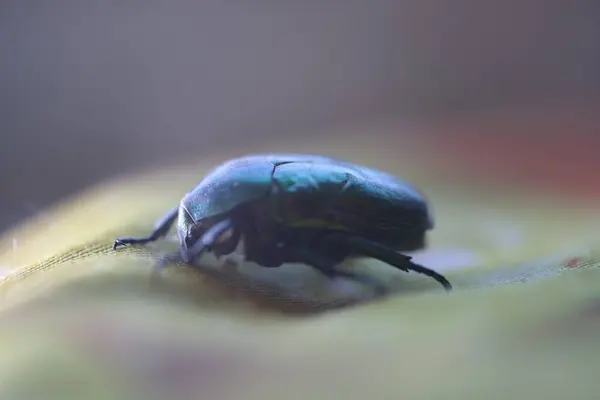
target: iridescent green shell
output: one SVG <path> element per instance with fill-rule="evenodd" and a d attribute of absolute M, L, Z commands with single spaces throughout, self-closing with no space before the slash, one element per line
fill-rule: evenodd
<path fill-rule="evenodd" d="M 262 207 L 271 219 L 290 227 L 343 229 L 381 238 L 411 232 L 423 232 L 433 227 L 434 222 L 425 197 L 412 185 L 390 174 L 371 168 L 324 156 L 285 154 L 261 154 L 243 157 L 226 162 L 208 173 L 200 183 L 182 199 L 181 204 L 194 222 L 230 212 L 238 206 L 263 199 Z"/>

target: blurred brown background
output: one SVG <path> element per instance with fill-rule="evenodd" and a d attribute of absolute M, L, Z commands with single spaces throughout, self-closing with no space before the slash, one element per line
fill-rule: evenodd
<path fill-rule="evenodd" d="M 579 187 L 594 185 L 599 147 L 600 49 L 600 6 L 594 1 L 508 0 L 353 1 L 305 2 L 152 0 L 144 1 L 5 0 L 0 7 L 0 215 L 0 230 L 79 189 L 124 170 L 139 169 L 181 157 L 200 156 L 221 147 L 266 140 L 270 137 L 305 134 L 332 125 L 391 116 L 424 128 L 401 131 L 407 135 L 431 135 L 431 141 L 490 166 L 510 166 L 506 179 L 522 176 L 524 165 L 532 166 L 531 180 L 551 168 L 551 181 L 560 174 L 567 182 L 585 175 Z M 477 158 L 473 137 L 488 145 Z M 551 135 L 554 152 L 543 145 Z M 510 161 L 517 148 L 520 165 Z M 566 158 L 565 142 L 572 144 Z M 401 134 L 391 128 L 384 134 Z"/>

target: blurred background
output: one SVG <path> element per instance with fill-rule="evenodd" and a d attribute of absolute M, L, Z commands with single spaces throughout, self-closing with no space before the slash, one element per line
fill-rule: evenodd
<path fill-rule="evenodd" d="M 600 145 L 600 5 L 592 1 L 502 0 L 337 1 L 309 2 L 150 0 L 144 1 L 4 0 L 0 8 L 0 231 L 69 194 L 117 174 L 204 155 L 236 145 L 241 151 L 246 145 L 301 135 L 307 140 L 333 126 L 358 126 L 368 135 L 401 135 L 424 138 L 431 147 L 444 150 L 446 163 L 478 179 L 518 180 L 563 188 L 568 183 L 575 189 L 600 195 L 596 175 Z"/>

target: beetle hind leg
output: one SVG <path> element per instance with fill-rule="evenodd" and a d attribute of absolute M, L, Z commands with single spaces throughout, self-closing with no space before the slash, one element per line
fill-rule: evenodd
<path fill-rule="evenodd" d="M 349 235 L 332 235 L 330 239 L 337 243 L 343 243 L 350 249 L 369 257 L 375 258 L 388 264 L 404 271 L 411 270 L 430 277 L 434 279 L 438 282 L 448 291 L 452 290 L 452 286 L 448 280 L 442 275 L 435 271 L 415 263 L 411 261 L 411 257 L 399 253 L 380 244 L 360 237 Z"/>
<path fill-rule="evenodd" d="M 174 207 L 166 213 L 157 221 L 153 230 L 148 236 L 142 237 L 123 237 L 115 239 L 113 246 L 113 250 L 116 250 L 119 246 L 132 245 L 145 244 L 156 241 L 162 237 L 166 236 L 178 215 L 178 206 Z"/>

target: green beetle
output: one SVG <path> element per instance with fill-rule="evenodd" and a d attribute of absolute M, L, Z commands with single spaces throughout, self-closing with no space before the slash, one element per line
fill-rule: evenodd
<path fill-rule="evenodd" d="M 349 257 L 369 257 L 378 259 L 404 271 L 412 270 L 429 276 L 441 283 L 447 291 L 453 287 L 444 276 L 432 270 L 412 262 L 410 257 L 400 253 L 424 248 L 426 232 L 434 227 L 434 222 L 426 199 L 415 187 L 385 172 L 326 156 L 284 153 L 251 155 L 227 161 L 209 172 L 197 186 L 185 195 L 179 204 L 158 221 L 153 231 L 147 237 L 123 237 L 115 240 L 113 249 L 123 245 L 147 244 L 165 236 L 176 219 L 182 259 L 188 264 L 205 252 L 210 250 L 218 257 L 232 253 L 243 239 L 246 260 L 271 268 L 287 263 L 303 263 L 311 266 L 330 278 L 345 277 L 372 284 L 379 290 L 384 290 L 379 284 L 365 276 L 334 269 L 337 265 Z"/>

